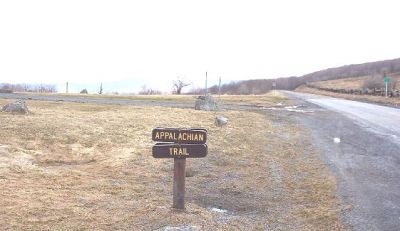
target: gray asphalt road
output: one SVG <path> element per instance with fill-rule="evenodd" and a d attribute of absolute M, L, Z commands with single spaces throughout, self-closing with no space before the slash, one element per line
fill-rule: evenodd
<path fill-rule="evenodd" d="M 400 230 L 400 109 L 386 107 L 370 104 L 334 98 L 291 92 L 283 92 L 314 113 L 290 113 L 294 118 L 307 127 L 311 129 L 314 143 L 322 152 L 328 165 L 337 177 L 338 181 L 338 192 L 341 199 L 346 203 L 350 204 L 352 208 L 343 214 L 345 220 L 356 230 Z"/>

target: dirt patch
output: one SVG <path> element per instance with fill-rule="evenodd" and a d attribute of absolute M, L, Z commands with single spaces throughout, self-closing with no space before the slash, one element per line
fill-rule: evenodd
<path fill-rule="evenodd" d="M 0 114 L 2 125 L 0 129 L 0 192 L 2 196 L 0 214 L 0 225 L 6 229 L 23 229 L 38 230 L 49 229 L 154 230 L 172 227 L 197 227 L 202 230 L 214 230 L 323 229 L 343 229 L 339 216 L 341 208 L 336 197 L 336 180 L 325 168 L 310 143 L 307 132 L 286 118 L 279 118 L 280 126 L 274 126 L 274 115 L 262 112 L 228 111 L 223 113 L 230 121 L 225 127 L 214 126 L 214 113 L 189 109 L 82 104 L 76 103 L 34 101 L 29 104 L 34 114 L 18 118 L 8 114 Z M 205 158 L 187 160 L 187 166 L 195 174 L 187 179 L 187 208 L 185 212 L 178 212 L 171 209 L 172 196 L 172 160 L 153 159 L 151 155 L 151 130 L 155 127 L 208 127 L 209 155 Z M 287 139 L 281 139 L 279 134 L 286 134 Z M 265 104 L 273 104 L 264 96 Z"/>

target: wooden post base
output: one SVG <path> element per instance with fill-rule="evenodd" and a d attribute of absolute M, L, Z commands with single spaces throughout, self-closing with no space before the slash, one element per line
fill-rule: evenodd
<path fill-rule="evenodd" d="M 186 158 L 174 158 L 174 168 L 173 189 L 173 208 L 178 209 L 185 209 L 185 198 L 184 200 L 185 194 L 185 172 Z"/>

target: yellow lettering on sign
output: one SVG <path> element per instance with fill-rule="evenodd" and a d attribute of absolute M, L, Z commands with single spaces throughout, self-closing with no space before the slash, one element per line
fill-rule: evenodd
<path fill-rule="evenodd" d="M 186 140 L 184 136 L 185 136 L 185 133 L 179 133 L 178 138 L 178 140 L 182 140 L 185 141 Z"/>
<path fill-rule="evenodd" d="M 185 132 L 181 132 L 183 133 L 179 133 L 177 137 L 175 135 L 174 137 L 175 139 L 173 140 L 184 141 L 203 141 L 204 143 L 205 139 L 204 134 L 200 133 L 195 133 Z"/>
<path fill-rule="evenodd" d="M 157 131 L 155 134 L 155 139 L 167 140 L 174 141 L 189 141 L 193 142 L 200 141 L 204 142 L 205 141 L 205 137 L 203 133 L 198 133 L 184 132 L 164 131 Z"/>
<path fill-rule="evenodd" d="M 187 148 L 169 148 L 169 154 L 173 156 L 187 156 L 190 154 L 187 152 Z"/>
<path fill-rule="evenodd" d="M 199 136 L 199 140 L 204 141 L 204 134 L 200 133 Z"/>

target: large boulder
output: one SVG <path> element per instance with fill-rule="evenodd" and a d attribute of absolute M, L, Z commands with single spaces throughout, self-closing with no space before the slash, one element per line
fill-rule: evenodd
<path fill-rule="evenodd" d="M 222 126 L 227 124 L 228 123 L 228 119 L 222 116 L 217 116 L 215 119 L 215 124 L 218 126 Z"/>
<path fill-rule="evenodd" d="M 12 103 L 9 103 L 3 106 L 2 109 L 3 112 L 7 112 L 15 114 L 28 114 L 29 112 L 28 107 L 27 107 L 25 102 L 20 100 Z"/>
<path fill-rule="evenodd" d="M 217 103 L 211 95 L 206 95 L 208 96 L 198 96 L 196 101 L 195 104 L 195 110 L 215 111 L 218 110 L 218 105 Z"/>

